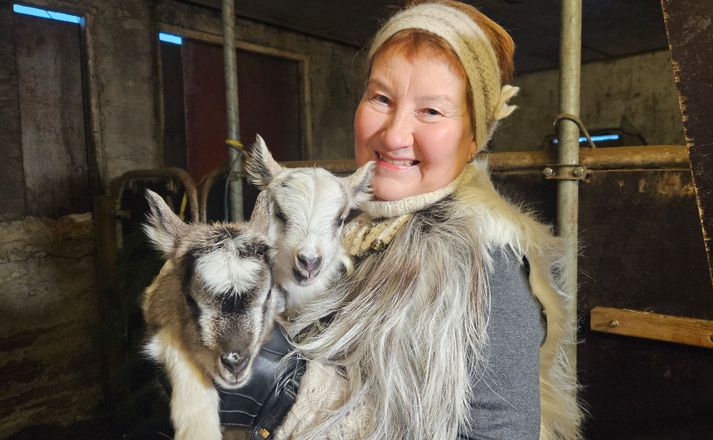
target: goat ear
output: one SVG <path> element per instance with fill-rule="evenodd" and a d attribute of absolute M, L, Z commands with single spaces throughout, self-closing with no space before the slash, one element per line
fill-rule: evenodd
<path fill-rule="evenodd" d="M 250 223 L 260 230 L 265 236 L 269 235 L 269 229 L 273 212 L 272 203 L 268 193 L 266 191 L 262 191 L 258 194 L 250 219 Z"/>
<path fill-rule="evenodd" d="M 245 168 L 248 173 L 250 183 L 261 189 L 265 189 L 275 176 L 281 172 L 283 168 L 274 160 L 265 143 L 260 135 L 256 135 L 256 140 L 252 147 L 251 153 L 249 157 L 246 161 Z"/>
<path fill-rule="evenodd" d="M 152 191 L 147 189 L 146 196 L 150 211 L 147 218 L 147 223 L 143 225 L 144 231 L 147 236 L 157 249 L 161 251 L 168 257 L 175 251 L 176 245 L 178 238 L 184 235 L 187 225 L 171 210 L 162 197 Z"/>
<path fill-rule="evenodd" d="M 371 161 L 357 169 L 354 173 L 347 177 L 343 178 L 347 189 L 347 192 L 350 198 L 350 207 L 356 207 L 361 203 L 370 199 L 372 194 L 370 184 L 375 165 L 375 161 Z"/>

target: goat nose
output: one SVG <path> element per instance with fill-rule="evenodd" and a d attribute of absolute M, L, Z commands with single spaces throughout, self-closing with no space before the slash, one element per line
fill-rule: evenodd
<path fill-rule="evenodd" d="M 235 352 L 232 352 L 221 355 L 220 360 L 222 365 L 229 371 L 233 374 L 237 375 L 244 370 L 248 363 L 248 356 L 242 356 Z"/>
<path fill-rule="evenodd" d="M 322 258 L 321 256 L 314 257 L 310 257 L 300 253 L 297 258 L 300 263 L 304 269 L 311 273 L 317 270 L 321 266 Z"/>

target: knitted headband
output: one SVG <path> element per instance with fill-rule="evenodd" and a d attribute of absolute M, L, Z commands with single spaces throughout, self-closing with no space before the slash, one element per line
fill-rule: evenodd
<path fill-rule="evenodd" d="M 420 29 L 431 33 L 443 39 L 453 50 L 465 70 L 471 91 L 472 125 L 475 130 L 475 139 L 479 150 L 486 146 L 499 121 L 512 113 L 517 106 L 507 104 L 508 100 L 517 94 L 519 88 L 508 85 L 500 86 L 500 71 L 497 57 L 489 39 L 480 27 L 465 13 L 455 8 L 443 4 L 427 3 L 407 8 L 391 17 L 375 36 L 368 55 L 371 60 L 380 46 L 397 32 L 408 29 Z"/>

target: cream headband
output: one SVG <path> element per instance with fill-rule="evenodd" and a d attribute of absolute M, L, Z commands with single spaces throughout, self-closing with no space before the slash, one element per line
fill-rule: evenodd
<path fill-rule="evenodd" d="M 465 13 L 455 8 L 443 4 L 427 3 L 414 6 L 404 10 L 391 17 L 375 36 L 369 52 L 370 60 L 381 45 L 397 32 L 408 29 L 419 29 L 435 34 L 451 46 L 465 70 L 471 90 L 472 125 L 475 129 L 475 138 L 479 151 L 486 146 L 499 121 L 512 113 L 517 106 L 507 104 L 508 100 L 517 94 L 519 88 L 508 85 L 500 86 L 500 71 L 497 58 L 488 38 L 480 27 Z"/>

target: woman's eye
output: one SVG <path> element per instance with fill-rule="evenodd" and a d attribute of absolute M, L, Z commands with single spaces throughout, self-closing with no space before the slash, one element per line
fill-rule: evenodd
<path fill-rule="evenodd" d="M 383 95 L 379 94 L 377 94 L 371 99 L 374 101 L 380 104 L 388 105 L 391 103 L 390 102 L 389 98 Z"/>
<path fill-rule="evenodd" d="M 429 108 L 427 108 L 423 110 L 423 113 L 427 116 L 441 116 L 442 114 L 442 113 L 435 109 Z"/>

